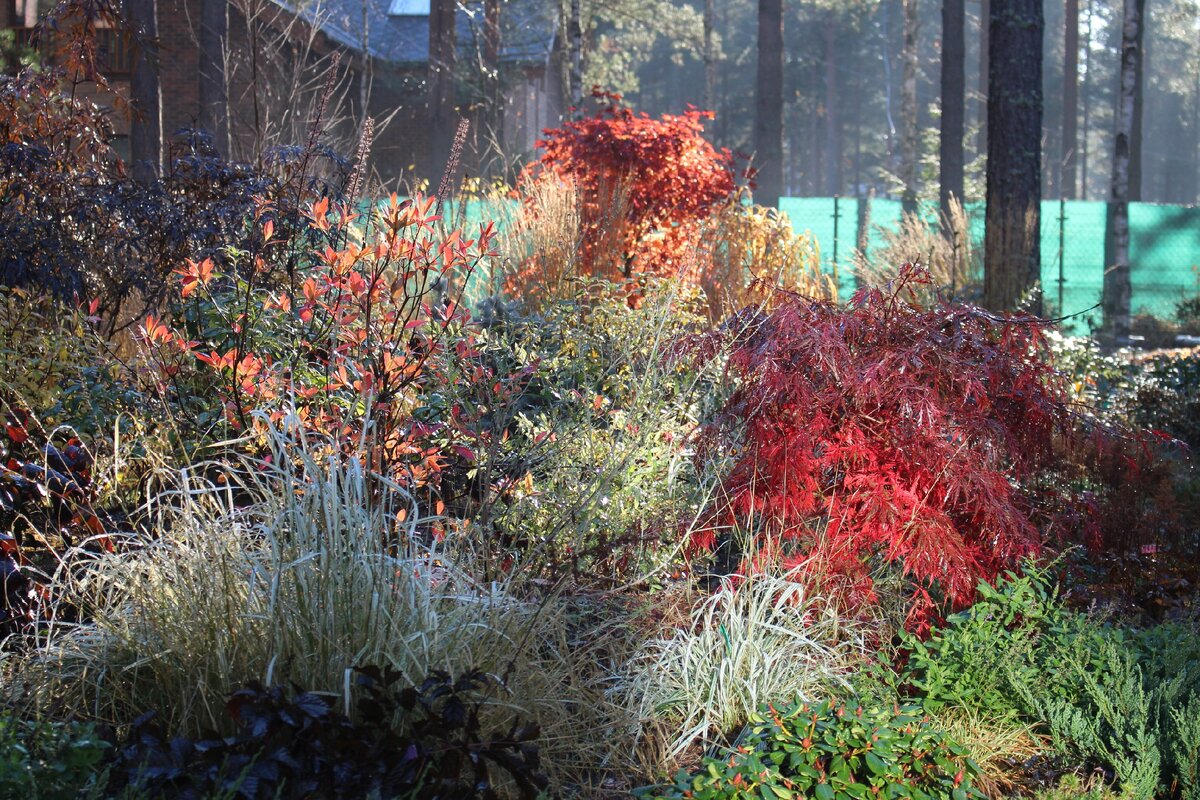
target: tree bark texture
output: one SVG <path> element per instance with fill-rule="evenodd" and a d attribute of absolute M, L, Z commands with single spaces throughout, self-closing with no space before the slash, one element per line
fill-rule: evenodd
<path fill-rule="evenodd" d="M 832 196 L 841 194 L 843 182 L 842 167 L 842 142 L 837 89 L 837 37 L 839 17 L 835 8 L 826 11 L 824 31 L 825 61 L 825 136 L 829 149 L 825 160 L 826 178 L 825 194 Z"/>
<path fill-rule="evenodd" d="M 782 0 L 758 0 L 758 32 L 755 137 L 755 165 L 758 170 L 755 194 L 756 201 L 764 206 L 777 207 L 782 188 L 783 98 L 782 94 L 783 74 L 783 29 Z"/>
<path fill-rule="evenodd" d="M 1143 198 L 1143 189 L 1144 173 L 1143 164 L 1145 77 L 1149 57 L 1145 32 L 1148 20 L 1147 7 L 1147 0 L 1139 0 L 1136 54 L 1135 85 L 1133 103 L 1132 129 L 1129 143 L 1130 149 L 1129 180 L 1129 202 L 1140 202 Z"/>
<path fill-rule="evenodd" d="M 991 0 L 981 0 L 979 43 L 978 86 L 976 149 L 977 155 L 986 155 L 987 149 L 987 105 L 989 74 L 989 42 L 990 12 Z"/>
<path fill-rule="evenodd" d="M 964 182 L 965 74 L 965 17 L 964 0 L 943 0 L 942 7 L 941 102 L 941 122 L 939 148 L 939 202 L 944 230 L 949 231 L 950 201 L 952 196 L 962 202 Z"/>
<path fill-rule="evenodd" d="M 1079 0 L 1065 0 L 1064 52 L 1062 142 L 1061 162 L 1062 168 L 1061 191 L 1064 198 L 1074 200 L 1077 196 L 1078 131 L 1077 125 L 1079 108 Z"/>
<path fill-rule="evenodd" d="M 158 49 L 157 44 L 157 0 L 126 0 L 125 9 L 130 23 L 136 32 L 137 38 L 130 82 L 130 92 L 134 114 L 131 124 L 130 139 L 132 174 L 136 181 L 147 183 L 155 179 L 161 172 L 163 141 Z"/>
<path fill-rule="evenodd" d="M 430 152 L 431 161 L 428 176 L 435 185 L 446 167 L 452 145 L 457 122 L 455 74 L 457 39 L 455 23 L 457 0 L 432 0 L 430 10 L 428 79 L 429 84 Z"/>
<path fill-rule="evenodd" d="M 705 83 L 704 106 L 705 110 L 716 110 L 716 90 L 717 78 L 714 36 L 715 10 L 714 5 L 716 0 L 704 0 L 703 17 L 703 59 L 705 70 Z"/>
<path fill-rule="evenodd" d="M 198 59 L 199 126 L 210 134 L 216 150 L 225 157 L 230 157 L 229 113 L 226 62 L 228 51 L 229 0 L 202 0 L 200 14 L 199 46 Z"/>
<path fill-rule="evenodd" d="M 904 44 L 902 58 L 901 115 L 902 119 L 900 173 L 902 185 L 902 204 L 904 212 L 913 213 L 917 210 L 918 137 L 917 79 L 918 59 L 917 47 L 919 18 L 917 0 L 903 0 L 904 17 L 903 24 Z"/>
<path fill-rule="evenodd" d="M 569 0 L 569 12 L 567 24 L 567 34 L 569 51 L 568 56 L 568 75 L 569 103 L 576 111 L 571 115 L 577 119 L 583 107 L 583 38 L 581 0 Z"/>
<path fill-rule="evenodd" d="M 1102 303 L 1105 331 L 1117 340 L 1128 337 L 1131 325 L 1131 289 L 1129 256 L 1130 242 L 1129 216 L 1131 140 L 1133 135 L 1138 59 L 1138 44 L 1145 0 L 1124 0 L 1119 89 L 1117 98 L 1115 139 L 1108 208 L 1108 254 L 1103 286 Z"/>
<path fill-rule="evenodd" d="M 501 93 L 501 0 L 484 0 L 484 56 L 485 66 L 484 87 L 488 134 L 498 146 L 503 140 L 503 101 Z"/>
<path fill-rule="evenodd" d="M 1040 297 L 1031 296 L 1040 279 L 1041 138 L 1043 109 L 1042 60 L 1044 18 L 1041 0 L 993 0 L 990 11 L 989 37 L 990 41 L 987 134 L 985 265 L 984 303 L 994 311 L 1013 311 L 1021 301 L 1029 297 L 1033 313 L 1041 313 Z"/>

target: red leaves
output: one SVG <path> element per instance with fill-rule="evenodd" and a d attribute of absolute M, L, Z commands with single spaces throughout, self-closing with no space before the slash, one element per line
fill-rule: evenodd
<path fill-rule="evenodd" d="M 1040 547 L 1040 535 L 1033 521 L 1035 499 L 1020 482 L 1053 461 L 1055 435 L 1071 435 L 1065 390 L 1047 362 L 1040 321 L 999 318 L 972 307 L 938 305 L 925 311 L 903 298 L 922 273 L 909 266 L 892 291 L 864 290 L 846 308 L 788 295 L 768 314 L 747 318 L 734 343 L 728 366 L 740 382 L 718 421 L 706 431 L 706 445 L 714 453 L 737 445 L 739 457 L 726 478 L 723 503 L 711 509 L 712 528 L 738 527 L 755 532 L 756 547 L 812 566 L 861 601 L 872 591 L 866 561 L 877 557 L 900 565 L 921 593 L 913 607 L 917 626 L 936 606 L 930 591 L 956 607 L 971 601 L 976 585 Z M 714 530 L 702 530 L 692 540 L 694 550 L 715 546 Z"/>
<path fill-rule="evenodd" d="M 582 253 L 585 273 L 608 276 L 615 266 L 618 275 L 631 262 L 640 273 L 673 274 L 686 262 L 687 245 L 696 230 L 694 226 L 720 205 L 729 202 L 737 190 L 734 155 L 726 149 L 717 150 L 703 138 L 703 120 L 712 118 L 712 112 L 690 109 L 682 115 L 664 115 L 656 120 L 621 105 L 619 95 L 598 94 L 611 104 L 597 114 L 544 132 L 546 138 L 536 144 L 544 151 L 537 164 L 522 177 L 525 181 L 542 172 L 573 180 L 582 191 L 583 209 Z M 614 225 L 613 208 L 625 203 L 625 229 L 619 238 L 625 252 L 611 252 L 601 231 Z"/>

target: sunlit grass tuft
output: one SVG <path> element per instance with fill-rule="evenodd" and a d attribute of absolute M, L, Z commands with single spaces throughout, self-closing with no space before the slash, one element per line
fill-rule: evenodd
<path fill-rule="evenodd" d="M 303 440 L 273 429 L 269 459 L 249 460 L 214 484 L 199 477 L 214 474 L 212 467 L 178 470 L 147 505 L 158 534 L 133 540 L 122 554 L 97 556 L 60 574 L 57 589 L 89 611 L 90 623 L 57 626 L 44 647 L 6 665 L 9 679 L 20 676 L 27 702 L 119 724 L 153 708 L 168 730 L 193 734 L 230 728 L 224 705 L 230 692 L 248 682 L 290 683 L 333 696 L 339 709 L 354 713 L 353 667 L 368 664 L 393 667 L 416 685 L 436 669 L 456 675 L 478 668 L 500 680 L 490 703 L 499 710 L 541 723 L 546 765 L 551 776 L 565 782 L 584 768 L 627 757 L 630 747 L 613 733 L 630 729 L 623 711 L 606 698 L 601 662 L 626 655 L 620 608 L 605 609 L 606 622 L 597 625 L 595 602 L 551 593 L 537 601 L 515 597 L 506 583 L 475 581 L 468 551 L 454 559 L 430 545 L 418 507 L 401 487 L 363 469 L 359 460 L 331 453 L 321 441 Z"/>
<path fill-rule="evenodd" d="M 646 643 L 627 667 L 627 676 L 619 691 L 643 726 L 643 736 L 665 735 L 662 757 L 673 761 L 697 742 L 734 734 L 760 704 L 789 698 L 815 698 L 830 687 L 847 687 L 846 678 L 865 653 L 864 630 L 839 616 L 836 605 L 813 593 L 791 576 L 757 575 L 737 584 L 728 582 L 695 605 L 688 625 Z M 649 743 L 642 744 L 647 753 L 653 749 Z"/>

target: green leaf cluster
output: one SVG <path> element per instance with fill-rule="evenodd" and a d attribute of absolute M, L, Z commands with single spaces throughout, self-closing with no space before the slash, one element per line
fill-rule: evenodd
<path fill-rule="evenodd" d="M 741 798 L 817 798 L 821 800 L 867 800 L 871 798 L 952 798 L 958 800 L 983 796 L 972 785 L 979 770 L 963 748 L 933 726 L 919 706 L 877 705 L 864 706 L 833 698 L 816 705 L 799 701 L 783 707 L 764 706 L 750 723 L 726 758 L 706 758 L 700 770 L 693 775 L 681 770 L 672 785 L 641 790 L 638 794 L 642 798 L 711 800 Z"/>
<path fill-rule="evenodd" d="M 109 746 L 92 724 L 29 721 L 5 714 L 0 716 L 0 796 L 30 800 L 78 800 L 85 797 L 97 797 L 106 780 L 101 767 Z"/>

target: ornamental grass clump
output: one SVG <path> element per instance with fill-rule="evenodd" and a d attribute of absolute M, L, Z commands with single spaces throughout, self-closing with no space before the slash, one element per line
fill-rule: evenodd
<path fill-rule="evenodd" d="M 49 710 L 68 708 L 99 721 L 122 724 L 155 709 L 165 730 L 192 735 L 231 727 L 225 704 L 230 692 L 249 683 L 299 685 L 334 699 L 336 710 L 355 717 L 354 668 L 368 664 L 396 670 L 414 686 L 438 671 L 457 676 L 478 670 L 497 679 L 489 703 L 541 725 L 548 772 L 558 781 L 629 749 L 627 742 L 602 731 L 623 730 L 622 711 L 604 698 L 597 652 L 620 651 L 622 631 L 619 617 L 581 637 L 576 626 L 589 607 L 552 592 L 538 601 L 516 597 L 504 581 L 476 581 L 469 547 L 459 546 L 453 559 L 429 534 L 431 523 L 400 485 L 363 467 L 363 459 L 345 458 L 338 443 L 265 422 L 267 453 L 224 471 L 189 468 L 167 477 L 147 505 L 155 534 L 131 538 L 118 553 L 97 556 L 60 573 L 54 590 L 89 611 L 89 622 L 56 625 L 42 649 L 6 663 L 6 685 L 24 702 Z"/>
<path fill-rule="evenodd" d="M 829 600 L 796 581 L 794 575 L 757 575 L 741 583 L 727 582 L 694 606 L 687 625 L 645 643 L 626 667 L 617 691 L 640 721 L 644 752 L 659 752 L 663 764 L 674 760 L 698 742 L 709 742 L 735 733 L 762 704 L 783 697 L 814 697 L 831 687 L 847 687 L 847 678 L 866 652 L 866 628 L 842 618 Z"/>

